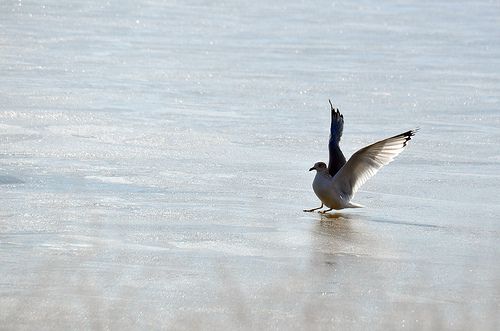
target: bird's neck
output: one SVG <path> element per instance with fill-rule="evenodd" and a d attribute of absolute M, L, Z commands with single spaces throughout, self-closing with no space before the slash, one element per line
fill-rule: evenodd
<path fill-rule="evenodd" d="M 332 177 L 327 170 L 323 171 L 317 171 L 316 176 L 318 178 L 322 178 L 331 179 Z"/>

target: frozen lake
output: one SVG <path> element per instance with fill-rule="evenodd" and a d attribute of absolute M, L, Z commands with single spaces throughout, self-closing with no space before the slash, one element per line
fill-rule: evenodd
<path fill-rule="evenodd" d="M 500 149 L 500 3 L 496 1 L 333 1 L 256 1 L 83 1 L 0 1 L 0 330 L 74 329 L 319 329 L 409 329 L 498 330 L 500 326 Z M 355 201 L 368 207 L 323 215 L 301 211 L 320 205 L 310 186 L 314 175 L 306 171 L 318 160 L 328 161 L 329 97 L 342 110 L 346 121 L 342 146 L 346 157 L 368 143 L 420 126 L 421 130 L 395 162 L 384 168 L 358 192 Z"/>

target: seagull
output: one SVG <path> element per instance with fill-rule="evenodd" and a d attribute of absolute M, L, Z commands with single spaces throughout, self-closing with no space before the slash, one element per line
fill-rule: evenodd
<path fill-rule="evenodd" d="M 329 161 L 328 166 L 323 162 L 317 162 L 308 171 L 316 170 L 316 174 L 312 184 L 313 190 L 321 202 L 321 206 L 317 208 L 303 210 L 306 212 L 311 212 L 321 209 L 325 205 L 330 209 L 319 212 L 324 213 L 334 210 L 340 210 L 346 208 L 360 208 L 364 206 L 351 201 L 357 191 L 365 182 L 376 174 L 379 169 L 393 161 L 395 157 L 401 153 L 405 148 L 408 142 L 416 133 L 418 129 L 410 130 L 386 139 L 378 141 L 359 150 L 351 156 L 347 163 L 339 145 L 343 130 L 344 119 L 338 108 L 334 108 L 330 100 L 329 101 L 331 109 L 331 120 L 329 144 Z"/>

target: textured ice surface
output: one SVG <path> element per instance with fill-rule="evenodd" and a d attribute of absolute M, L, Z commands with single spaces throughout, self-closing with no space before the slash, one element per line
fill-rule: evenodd
<path fill-rule="evenodd" d="M 500 172 L 500 84 L 499 3 L 495 1 L 315 2 L 94 1 L 74 2 L 0 1 L 0 328 L 11 329 L 316 329 L 499 329 L 500 291 L 500 209 L 499 200 Z M 346 123 L 342 145 L 346 156 L 368 143 L 419 126 L 421 130 L 404 153 L 364 186 L 355 199 L 368 208 L 322 216 L 300 211 L 319 205 L 310 187 L 313 175 L 306 170 L 317 160 L 326 161 L 330 97 L 342 109 Z"/>

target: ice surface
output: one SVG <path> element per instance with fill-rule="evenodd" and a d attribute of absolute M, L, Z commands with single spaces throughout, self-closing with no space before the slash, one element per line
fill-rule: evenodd
<path fill-rule="evenodd" d="M 0 329 L 342 329 L 499 329 L 500 291 L 500 207 L 499 200 L 500 172 L 500 51 L 499 36 L 500 5 L 497 1 L 315 2 L 96 1 L 0 1 Z M 422 129 L 399 158 L 362 187 L 355 200 L 368 208 L 325 215 L 305 214 L 300 210 L 319 206 L 310 186 L 314 175 L 306 171 L 316 160 L 326 161 L 329 120 L 328 97 L 343 110 L 346 122 L 342 144 L 346 156 L 368 143 L 418 126 Z"/>

